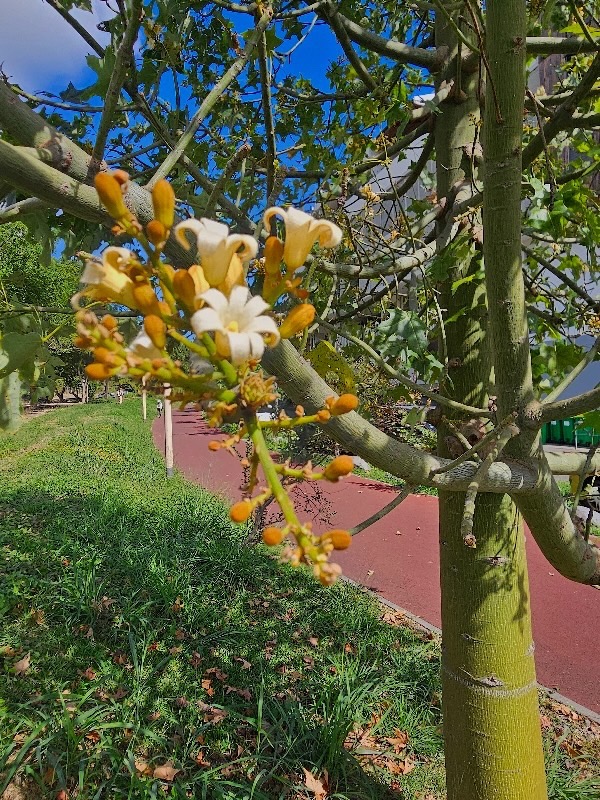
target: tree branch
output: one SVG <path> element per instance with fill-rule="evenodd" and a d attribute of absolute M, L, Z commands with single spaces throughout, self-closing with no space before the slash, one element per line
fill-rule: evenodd
<path fill-rule="evenodd" d="M 206 118 L 227 88 L 238 76 L 245 66 L 272 18 L 272 11 L 270 6 L 262 15 L 248 39 L 242 53 L 229 68 L 205 98 L 191 120 L 186 129 L 170 153 L 148 183 L 150 189 L 161 179 L 166 177 L 185 152 L 186 148 L 191 142 L 202 121 Z"/>
<path fill-rule="evenodd" d="M 330 26 L 347 58 L 349 62 L 354 69 L 358 77 L 369 90 L 373 91 L 377 90 L 377 84 L 364 64 L 352 46 L 351 40 L 336 8 L 333 4 L 328 4 L 325 8 L 324 13 Z"/>
<path fill-rule="evenodd" d="M 526 41 L 527 55 L 547 56 L 555 54 L 568 55 L 574 55 L 595 52 L 600 50 L 600 43 L 591 43 L 582 38 L 570 37 L 527 37 Z"/>
<path fill-rule="evenodd" d="M 104 57 L 104 50 L 101 46 L 91 35 L 84 26 L 80 23 L 67 11 L 63 8 L 57 0 L 45 0 L 61 17 L 66 20 L 69 24 L 88 44 L 100 57 Z"/>
<path fill-rule="evenodd" d="M 410 484 L 406 484 L 391 501 L 382 508 L 352 528 L 348 531 L 351 536 L 355 536 L 381 519 L 392 511 L 402 503 L 409 495 L 413 493 L 416 487 Z"/>

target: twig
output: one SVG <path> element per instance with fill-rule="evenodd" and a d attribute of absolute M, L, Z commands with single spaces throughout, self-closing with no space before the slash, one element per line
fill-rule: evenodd
<path fill-rule="evenodd" d="M 543 399 L 542 404 L 547 404 L 552 402 L 559 398 L 566 389 L 585 368 L 594 360 L 600 348 L 600 337 L 599 335 L 590 349 L 580 361 L 550 393 Z"/>
<path fill-rule="evenodd" d="M 462 444 L 466 451 L 470 451 L 472 445 L 452 420 L 448 418 L 444 417 L 443 421 L 446 426 L 456 439 Z M 476 454 L 474 459 L 477 463 L 481 463 L 481 458 Z"/>
<path fill-rule="evenodd" d="M 465 502 L 461 524 L 461 532 L 465 545 L 472 548 L 476 547 L 476 539 L 473 533 L 476 497 L 482 480 L 487 474 L 490 468 L 504 448 L 508 441 L 519 433 L 519 429 L 513 425 L 508 425 L 501 433 L 493 449 L 484 460 L 478 469 L 468 487 L 465 497 Z"/>
<path fill-rule="evenodd" d="M 480 55 L 485 68 L 493 95 L 497 124 L 501 126 L 504 122 L 499 103 L 497 91 L 491 75 L 491 71 L 485 48 L 483 35 L 480 27 L 478 18 L 471 5 L 470 0 L 464 0 L 472 19 L 473 24 L 480 46 Z"/>
<path fill-rule="evenodd" d="M 531 99 L 538 124 L 540 136 L 542 137 L 543 148 L 550 187 L 550 200 L 549 204 L 553 205 L 556 192 L 556 182 L 551 162 L 547 144 L 544 133 L 544 124 L 540 114 L 540 108 L 541 104 L 530 89 L 526 89 L 526 95 Z"/>
<path fill-rule="evenodd" d="M 580 13 L 575 0 L 569 0 L 569 4 L 574 15 L 585 37 L 591 45 L 595 48 L 600 48 L 600 42 L 596 42 L 584 20 Z"/>
<path fill-rule="evenodd" d="M 128 68 L 132 58 L 132 51 L 142 19 L 142 0 L 132 0 L 130 17 L 126 24 L 124 34 L 115 54 L 115 62 L 106 94 L 104 108 L 98 127 L 97 135 L 90 162 L 90 177 L 100 168 L 113 119 L 118 104 L 119 96 L 125 82 Z"/>
<path fill-rule="evenodd" d="M 90 46 L 100 57 L 104 57 L 104 50 L 101 46 L 89 33 L 84 26 L 80 23 L 67 11 L 61 6 L 57 0 L 45 0 L 60 16 L 62 16 L 71 26 Z"/>
<path fill-rule="evenodd" d="M 211 216 L 218 201 L 219 196 L 225 187 L 229 179 L 235 172 L 238 166 L 251 151 L 251 146 L 247 143 L 243 143 L 236 151 L 226 164 L 221 174 L 215 183 L 206 203 L 204 213 L 207 217 Z"/>
<path fill-rule="evenodd" d="M 347 31 L 341 21 L 337 10 L 333 4 L 328 5 L 325 14 L 331 28 L 350 63 L 359 78 L 369 90 L 376 91 L 378 87 L 376 82 L 363 62 L 354 49 Z"/>
<path fill-rule="evenodd" d="M 577 515 L 577 510 L 582 492 L 584 480 L 600 443 L 600 442 L 591 446 L 588 451 L 587 456 L 579 475 L 579 479 L 576 491 L 573 500 L 573 505 L 571 515 L 571 519 L 574 520 Z"/>
<path fill-rule="evenodd" d="M 430 473 L 430 477 L 451 471 L 462 463 L 469 460 L 480 451 L 494 439 L 499 437 L 506 427 L 514 423 L 517 415 L 514 411 L 502 421 L 498 427 L 490 431 L 486 434 L 473 446 L 465 439 L 469 449 L 454 460 L 434 470 Z M 445 425 L 452 421 L 444 419 Z"/>
<path fill-rule="evenodd" d="M 196 132 L 201 123 L 211 111 L 228 86 L 237 78 L 245 66 L 272 18 L 272 11 L 270 6 L 262 15 L 256 24 L 254 31 L 251 33 L 241 54 L 207 95 L 179 140 L 160 166 L 151 180 L 147 183 L 147 188 L 151 189 L 159 180 L 165 178 L 170 172 L 193 139 Z"/>
<path fill-rule="evenodd" d="M 461 413 L 489 418 L 492 412 L 466 405 L 436 393 L 424 386 L 413 381 L 403 373 L 394 369 L 371 347 L 367 343 L 347 332 L 340 332 L 337 328 L 318 317 L 314 319 L 323 327 L 354 343 L 370 356 L 387 374 L 394 378 L 406 388 L 430 399 L 442 406 L 445 406 Z"/>
<path fill-rule="evenodd" d="M 261 82 L 262 101 L 267 145 L 266 166 L 267 173 L 266 178 L 266 193 L 268 198 L 271 194 L 273 189 L 275 169 L 276 151 L 275 130 L 272 105 L 271 86 L 271 75 L 267 61 L 268 57 L 265 32 L 263 32 L 258 43 L 259 66 Z"/>
<path fill-rule="evenodd" d="M 396 495 L 392 501 L 363 521 L 352 528 L 348 531 L 351 536 L 355 536 L 381 519 L 392 511 L 404 501 L 409 495 L 413 493 L 416 487 L 410 484 L 405 484 L 401 491 Z"/>

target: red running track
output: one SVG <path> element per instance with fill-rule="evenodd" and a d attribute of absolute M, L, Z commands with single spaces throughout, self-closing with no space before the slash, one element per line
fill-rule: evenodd
<path fill-rule="evenodd" d="M 600 590 L 570 582 L 555 572 L 541 553 L 527 529 L 526 536 L 538 681 L 595 712 L 600 713 Z M 412 495 L 391 513 L 355 537 L 351 549 L 335 556 L 347 576 L 435 626 L 440 626 L 440 607 L 437 497 Z M 238 499 L 243 477 L 239 460 L 224 450 L 215 453 L 208 450 L 208 442 L 218 437 L 192 409 L 173 413 L 175 466 L 189 479 L 229 499 Z M 336 484 L 311 484 L 295 501 L 303 510 L 303 517 L 311 519 L 317 532 L 330 527 L 351 527 L 386 505 L 396 495 L 396 489 L 354 475 Z M 156 420 L 153 427 L 154 440 L 159 450 L 164 453 L 164 420 Z"/>

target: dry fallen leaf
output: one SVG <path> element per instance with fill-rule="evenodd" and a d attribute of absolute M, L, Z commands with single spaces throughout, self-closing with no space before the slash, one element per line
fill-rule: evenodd
<path fill-rule="evenodd" d="M 173 781 L 175 777 L 182 770 L 174 767 L 172 761 L 167 761 L 165 764 L 157 767 L 153 770 L 153 778 L 160 780 L 169 781 Z"/>
<path fill-rule="evenodd" d="M 153 774 L 153 770 L 151 766 L 145 760 L 141 759 L 135 759 L 134 764 L 136 771 L 139 775 L 150 776 Z"/>
<path fill-rule="evenodd" d="M 240 657 L 236 657 L 235 656 L 234 661 L 238 662 L 243 670 L 247 670 L 251 669 L 252 665 L 251 663 Z"/>
<path fill-rule="evenodd" d="M 394 733 L 394 737 L 386 737 L 386 741 L 394 748 L 395 752 L 399 753 L 407 747 L 408 741 L 408 734 L 405 732 L 397 729 Z"/>
<path fill-rule="evenodd" d="M 89 680 L 91 681 L 95 679 L 97 674 L 91 667 L 88 667 L 85 671 L 81 673 L 81 675 L 84 679 Z"/>
<path fill-rule="evenodd" d="M 15 675 L 20 676 L 25 675 L 28 671 L 30 667 L 31 663 L 31 654 L 27 653 L 24 657 L 15 663 L 12 668 Z"/>
<path fill-rule="evenodd" d="M 312 636 L 308 638 L 308 642 L 311 646 L 316 647 L 317 647 L 319 643 L 319 639 L 314 636 Z"/>
<path fill-rule="evenodd" d="M 212 688 L 212 683 L 210 679 L 203 679 L 201 683 L 202 688 L 208 695 L 212 697 L 214 695 L 215 691 L 213 687 Z"/>
<path fill-rule="evenodd" d="M 190 664 L 192 668 L 197 669 L 200 665 L 202 661 L 202 659 L 199 653 L 198 652 L 194 652 L 190 658 Z"/>
<path fill-rule="evenodd" d="M 303 768 L 305 779 L 306 788 L 315 794 L 315 800 L 325 800 L 328 795 L 328 776 L 325 771 L 323 779 L 319 779 L 311 772 L 305 768 Z"/>

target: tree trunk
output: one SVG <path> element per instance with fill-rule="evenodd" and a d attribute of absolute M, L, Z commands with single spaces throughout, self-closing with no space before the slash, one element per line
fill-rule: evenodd
<path fill-rule="evenodd" d="M 506 496 L 484 494 L 477 496 L 473 531 L 477 546 L 469 547 L 464 543 L 461 527 L 466 495 L 440 492 L 440 545 L 443 643 L 442 671 L 447 800 L 545 800 L 546 792 L 531 630 L 528 580 L 521 520 L 511 500 Z M 477 276 L 452 293 L 452 283 L 481 271 L 481 246 L 473 244 L 471 252 L 454 263 L 440 302 L 453 322 L 446 325 L 445 336 L 450 369 L 445 392 L 461 402 L 485 408 L 493 379 L 487 299 L 484 282 Z M 436 46 L 447 46 L 454 57 L 440 80 L 460 79 L 460 87 L 441 108 L 436 123 L 437 186 L 439 198 L 448 197 L 461 185 L 469 192 L 474 161 L 469 156 L 478 139 L 480 74 L 457 73 L 457 62 L 466 50 L 443 15 L 439 13 L 436 28 Z M 439 427 L 439 451 L 448 456 L 449 428 Z"/>

